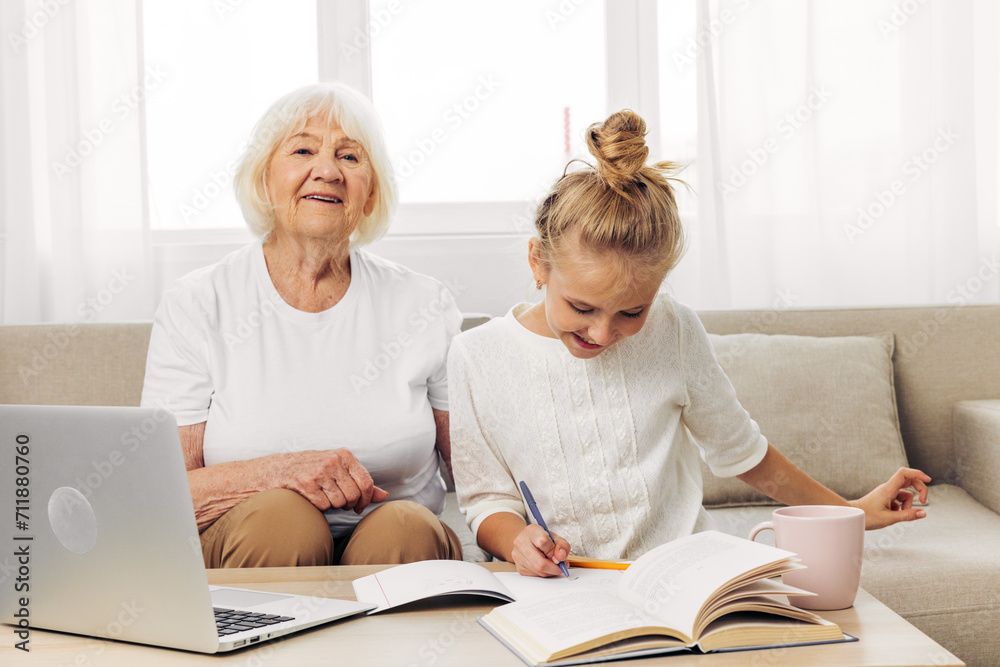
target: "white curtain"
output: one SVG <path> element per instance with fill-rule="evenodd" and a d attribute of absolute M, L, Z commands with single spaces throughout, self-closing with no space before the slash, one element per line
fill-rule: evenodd
<path fill-rule="evenodd" d="M 700 210 L 695 251 L 700 269 L 699 307 L 763 308 L 994 302 L 1000 300 L 997 172 L 1000 73 L 997 48 L 998 8 L 989 0 L 809 0 L 698 0 L 698 36 L 707 47 L 700 51 L 698 73 Z"/>
<path fill-rule="evenodd" d="M 1 324 L 110 321 L 151 319 L 153 304 L 149 235 L 143 199 L 146 190 L 141 118 L 145 96 L 161 85 L 170 84 L 167 75 L 142 62 L 138 40 L 139 2 L 52 1 L 21 0 L 0 3 L 0 34 L 3 38 L 0 79 L 0 195 L 3 201 L 0 222 L 0 320 Z"/>

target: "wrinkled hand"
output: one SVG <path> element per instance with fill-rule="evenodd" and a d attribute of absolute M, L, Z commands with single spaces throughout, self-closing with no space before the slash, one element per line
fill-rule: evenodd
<path fill-rule="evenodd" d="M 908 489 L 912 488 L 917 491 L 921 503 L 926 503 L 928 492 L 926 484 L 932 479 L 920 470 L 909 468 L 900 468 L 890 479 L 860 499 L 850 502 L 849 504 L 864 510 L 866 515 L 866 530 L 883 528 L 902 521 L 910 521 L 926 517 L 925 509 L 912 507 L 914 493 Z"/>
<path fill-rule="evenodd" d="M 375 485 L 369 473 L 347 448 L 334 450 L 313 450 L 283 454 L 276 456 L 273 474 L 276 478 L 275 486 L 296 491 L 321 510 L 336 509 L 353 510 L 359 514 L 371 503 L 378 503 L 387 500 L 388 493 Z"/>
<path fill-rule="evenodd" d="M 535 524 L 530 524 L 523 529 L 514 540 L 512 552 L 513 561 L 519 573 L 526 576 L 538 576 L 542 577 L 563 576 L 558 564 L 566 559 L 570 551 L 570 544 L 563 538 L 553 533 L 555 543 L 551 540 L 545 530 Z"/>

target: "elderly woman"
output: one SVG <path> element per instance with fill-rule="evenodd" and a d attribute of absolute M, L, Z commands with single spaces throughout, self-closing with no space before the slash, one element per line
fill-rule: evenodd
<path fill-rule="evenodd" d="M 446 355 L 461 318 L 452 298 L 440 283 L 359 249 L 384 234 L 396 204 L 396 191 L 377 117 L 368 99 L 343 84 L 319 84 L 303 87 L 278 100 L 259 122 L 234 178 L 236 195 L 248 224 L 258 241 L 182 278 L 165 293 L 154 319 L 141 404 L 167 407 L 177 417 L 206 567 L 236 567 L 407 562 L 426 559 L 461 559 L 461 545 L 453 532 L 437 518 L 444 506 L 445 487 L 438 470 L 438 453 L 450 467 Z"/>

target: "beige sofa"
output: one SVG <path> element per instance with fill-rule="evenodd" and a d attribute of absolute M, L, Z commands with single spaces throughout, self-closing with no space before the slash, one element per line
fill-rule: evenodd
<path fill-rule="evenodd" d="M 1000 665 L 1000 478 L 1000 306 L 950 306 L 946 307 L 701 312 L 707 331 L 722 336 L 712 339 L 740 397 L 772 442 L 822 481 L 840 490 L 862 486 L 903 459 L 934 477 L 926 519 L 867 534 L 862 586 L 970 665 Z M 139 402 L 150 324 L 0 326 L 0 403 L 135 405 Z M 774 509 L 735 485 L 707 476 L 705 483 L 706 501 L 719 528 L 741 536 Z M 460 533 L 468 546 L 471 538 L 450 494 L 446 518 Z M 469 547 L 468 559 L 481 555 Z"/>

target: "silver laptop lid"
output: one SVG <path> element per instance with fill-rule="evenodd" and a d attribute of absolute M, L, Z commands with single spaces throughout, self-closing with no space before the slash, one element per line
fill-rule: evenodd
<path fill-rule="evenodd" d="M 5 459 L 0 465 L 0 501 L 15 514 L 0 524 L 3 547 L 0 558 L 0 618 L 6 623 L 20 623 L 24 617 L 32 627 L 212 653 L 219 645 L 175 418 L 167 410 L 121 407 L 23 406 L 0 405 L 0 449 Z"/>

